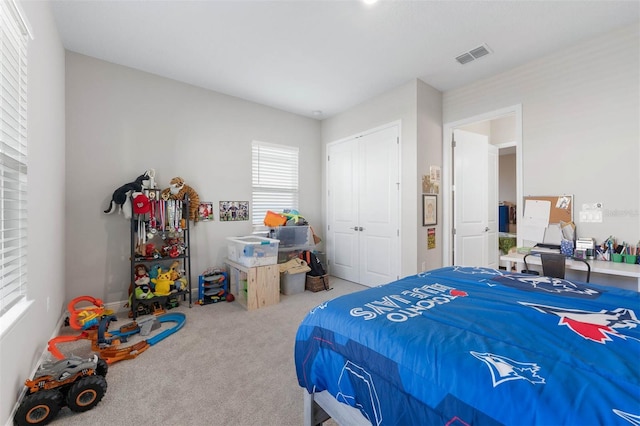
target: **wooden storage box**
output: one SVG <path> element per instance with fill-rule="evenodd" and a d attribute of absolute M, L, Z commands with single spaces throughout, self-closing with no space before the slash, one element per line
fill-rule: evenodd
<path fill-rule="evenodd" d="M 313 292 L 317 292 L 323 290 L 329 289 L 329 278 L 328 274 L 321 276 L 313 276 L 307 275 L 306 278 L 305 289 Z M 326 287 L 324 286 L 326 282 Z"/>

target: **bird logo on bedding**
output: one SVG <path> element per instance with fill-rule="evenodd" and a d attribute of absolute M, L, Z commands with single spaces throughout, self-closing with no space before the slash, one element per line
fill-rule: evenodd
<path fill-rule="evenodd" d="M 557 315 L 560 319 L 558 325 L 566 326 L 575 333 L 586 339 L 603 344 L 612 340 L 610 336 L 614 336 L 623 339 L 629 339 L 640 341 L 638 337 L 631 336 L 620 333 L 620 330 L 626 329 L 627 330 L 635 329 L 640 323 L 634 311 L 626 308 L 618 308 L 614 310 L 603 310 L 595 312 L 582 310 L 575 310 L 529 303 L 523 302 L 518 302 L 524 305 L 546 314 Z"/>
<path fill-rule="evenodd" d="M 319 305 L 311 309 L 309 313 L 311 314 L 315 314 L 317 310 L 321 310 L 326 308 L 328 303 L 329 302 L 324 302 Z"/>
<path fill-rule="evenodd" d="M 491 268 L 483 267 L 452 266 L 439 269 L 438 272 L 448 271 L 471 275 L 486 275 L 490 277 L 496 276 L 500 276 L 505 274 L 503 271 Z M 432 271 L 424 271 L 417 274 L 418 277 L 423 278 L 432 275 Z"/>
<path fill-rule="evenodd" d="M 563 279 L 544 276 L 535 276 L 527 274 L 507 274 L 493 279 L 494 282 L 521 290 L 533 292 L 555 294 L 570 297 L 591 299 L 595 299 L 601 296 L 601 292 L 585 285 L 576 283 Z"/>
<path fill-rule="evenodd" d="M 489 353 L 479 353 L 471 350 L 469 354 L 482 361 L 487 365 L 491 373 L 493 382 L 493 388 L 505 382 L 515 380 L 526 380 L 533 384 L 545 384 L 545 379 L 538 375 L 540 368 L 537 364 L 526 362 L 519 362 L 503 356 Z"/>
<path fill-rule="evenodd" d="M 613 409 L 612 411 L 617 415 L 631 424 L 636 426 L 640 425 L 640 415 L 625 412 L 617 409 Z"/>

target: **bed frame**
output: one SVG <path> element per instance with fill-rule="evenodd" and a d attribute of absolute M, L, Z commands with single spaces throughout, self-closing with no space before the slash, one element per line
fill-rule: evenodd
<path fill-rule="evenodd" d="M 371 426 L 371 423 L 363 416 L 359 410 L 346 404 L 338 402 L 328 391 L 310 394 L 303 388 L 304 398 L 304 426 L 316 426 L 331 418 L 340 425 L 359 426 Z"/>

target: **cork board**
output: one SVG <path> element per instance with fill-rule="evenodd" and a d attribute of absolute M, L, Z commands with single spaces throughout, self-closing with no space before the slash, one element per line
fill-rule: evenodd
<path fill-rule="evenodd" d="M 569 222 L 573 221 L 573 195 L 563 195 L 559 196 L 524 196 L 525 204 L 527 200 L 549 201 L 551 203 L 549 223 L 554 224 L 562 222 Z"/>

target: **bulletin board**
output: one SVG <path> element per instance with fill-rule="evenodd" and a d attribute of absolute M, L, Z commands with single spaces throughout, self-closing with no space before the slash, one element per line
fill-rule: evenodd
<path fill-rule="evenodd" d="M 525 205 L 527 200 L 549 201 L 551 205 L 549 223 L 556 224 L 561 222 L 569 222 L 573 221 L 573 195 L 561 195 L 559 196 L 524 196 Z"/>

